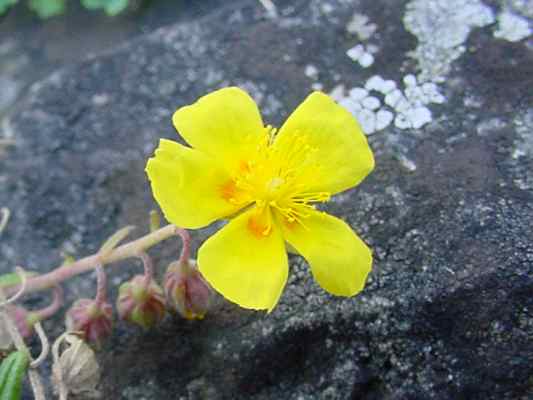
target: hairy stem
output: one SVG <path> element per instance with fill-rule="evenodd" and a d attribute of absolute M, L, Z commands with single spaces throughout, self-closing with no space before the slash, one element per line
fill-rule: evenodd
<path fill-rule="evenodd" d="M 99 309 L 107 300 L 107 277 L 102 265 L 102 264 L 98 263 L 95 268 L 97 277 L 97 289 L 95 299 L 95 303 Z"/>
<path fill-rule="evenodd" d="M 56 285 L 53 290 L 53 299 L 51 303 L 46 307 L 42 309 L 35 312 L 38 316 L 40 321 L 47 319 L 54 315 L 63 305 L 63 290 L 60 285 Z"/>
<path fill-rule="evenodd" d="M 147 253 L 143 252 L 142 251 L 139 255 L 143 263 L 144 273 L 144 289 L 147 290 L 152 280 L 154 272 L 154 269 L 152 261 L 150 257 Z"/>
<path fill-rule="evenodd" d="M 190 234 L 185 229 L 177 228 L 176 229 L 176 234 L 179 235 L 182 240 L 182 247 L 180 255 L 178 262 L 181 264 L 188 263 L 188 262 L 190 258 L 190 247 L 191 241 Z"/>
<path fill-rule="evenodd" d="M 131 242 L 125 244 L 114 249 L 103 259 L 98 253 L 81 259 L 70 264 L 60 266 L 48 273 L 27 279 L 25 294 L 31 293 L 48 289 L 58 284 L 71 278 L 94 269 L 94 265 L 101 264 L 102 266 L 128 258 L 135 257 L 141 252 L 146 250 L 162 241 L 174 236 L 179 235 L 184 241 L 184 250 L 189 248 L 190 237 L 187 232 L 172 225 L 168 225 L 160 229 Z M 7 294 L 16 293 L 20 285 L 16 285 L 6 288 Z M 184 255 L 182 250 L 181 260 Z"/>

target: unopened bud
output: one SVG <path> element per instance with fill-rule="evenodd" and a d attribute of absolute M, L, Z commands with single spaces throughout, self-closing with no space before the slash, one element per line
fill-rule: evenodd
<path fill-rule="evenodd" d="M 99 346 L 102 340 L 108 337 L 112 331 L 112 306 L 106 302 L 101 302 L 91 299 L 78 299 L 73 305 L 67 313 L 66 319 L 67 329 L 71 331 L 81 332 L 84 339 Z"/>
<path fill-rule="evenodd" d="M 117 310 L 120 318 L 139 325 L 144 328 L 147 329 L 157 324 L 163 320 L 166 311 L 164 294 L 162 289 L 156 282 L 152 280 L 146 286 L 146 277 L 142 275 L 137 275 L 132 280 L 121 285 L 119 289 L 119 296 L 117 302 Z"/>
<path fill-rule="evenodd" d="M 209 307 L 210 299 L 212 290 L 197 269 L 196 264 L 193 260 L 184 263 L 176 262 L 171 263 L 168 268 L 165 277 L 164 289 L 167 301 L 173 309 L 186 319 L 203 319 Z"/>
<path fill-rule="evenodd" d="M 67 399 L 69 394 L 78 395 L 84 395 L 88 398 L 99 398 L 96 388 L 100 379 L 100 369 L 94 351 L 83 341 L 75 335 L 71 333 L 65 333 L 56 340 L 53 346 L 52 351 L 53 356 L 52 379 L 55 391 L 60 394 L 60 399 Z M 68 347 L 59 354 L 64 342 Z"/>

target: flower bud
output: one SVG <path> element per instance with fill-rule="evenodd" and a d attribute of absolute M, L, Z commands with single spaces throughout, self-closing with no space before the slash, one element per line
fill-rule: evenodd
<path fill-rule="evenodd" d="M 84 398 L 98 398 L 99 393 L 96 389 L 100 379 L 100 369 L 93 349 L 74 334 L 66 332 L 57 339 L 52 347 L 53 360 L 52 373 L 52 382 L 54 387 L 54 391 L 59 394 L 60 399 L 67 399 L 69 394 L 76 395 L 84 395 Z M 60 352 L 63 344 L 68 345 L 64 351 Z"/>
<path fill-rule="evenodd" d="M 91 299 L 78 299 L 73 305 L 67 313 L 66 320 L 67 330 L 72 331 L 81 332 L 84 339 L 99 346 L 102 340 L 108 337 L 112 331 L 112 306 L 106 302 L 101 302 Z"/>
<path fill-rule="evenodd" d="M 198 270 L 196 264 L 193 260 L 184 263 L 176 262 L 171 263 L 168 268 L 165 277 L 164 289 L 167 301 L 175 311 L 185 318 L 190 320 L 203 318 L 208 309 L 211 295 L 211 289 Z"/>
<path fill-rule="evenodd" d="M 35 323 L 39 321 L 38 314 L 34 312 L 30 312 L 23 307 L 12 305 L 8 305 L 7 308 L 7 313 L 14 323 L 17 329 L 23 338 L 27 338 L 31 336 L 33 332 L 33 327 Z"/>
<path fill-rule="evenodd" d="M 117 302 L 117 308 L 120 318 L 139 325 L 144 328 L 147 329 L 161 322 L 165 315 L 165 301 L 163 291 L 159 285 L 151 279 L 148 285 L 146 285 L 146 277 L 142 275 L 137 275 L 132 280 L 121 285 L 119 289 L 119 296 Z"/>

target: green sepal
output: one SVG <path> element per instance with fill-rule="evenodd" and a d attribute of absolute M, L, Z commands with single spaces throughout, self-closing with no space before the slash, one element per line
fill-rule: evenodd
<path fill-rule="evenodd" d="M 30 363 L 29 355 L 23 351 L 17 351 L 12 353 L 4 360 L 0 366 L 0 400 L 18 400 L 21 398 L 22 384 Z"/>

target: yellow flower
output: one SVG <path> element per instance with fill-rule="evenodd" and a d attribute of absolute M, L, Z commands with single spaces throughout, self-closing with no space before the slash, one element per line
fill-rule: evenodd
<path fill-rule="evenodd" d="M 202 245 L 198 252 L 199 269 L 208 282 L 226 298 L 246 308 L 273 310 L 287 281 L 288 269 L 286 243 L 306 258 L 319 285 L 333 295 L 352 296 L 362 290 L 372 263 L 371 251 L 345 222 L 315 209 L 314 203 L 327 201 L 332 195 L 356 186 L 370 173 L 374 166 L 373 154 L 357 121 L 344 109 L 323 93 L 314 92 L 295 110 L 278 132 L 270 126 L 264 126 L 257 106 L 248 94 L 238 88 L 232 87 L 219 90 L 202 97 L 194 104 L 178 109 L 173 117 L 174 126 L 192 148 L 162 138 L 154 157 L 148 160 L 146 169 L 155 197 L 169 222 L 184 228 L 201 228 L 219 219 L 232 217 L 231 221 Z"/>

